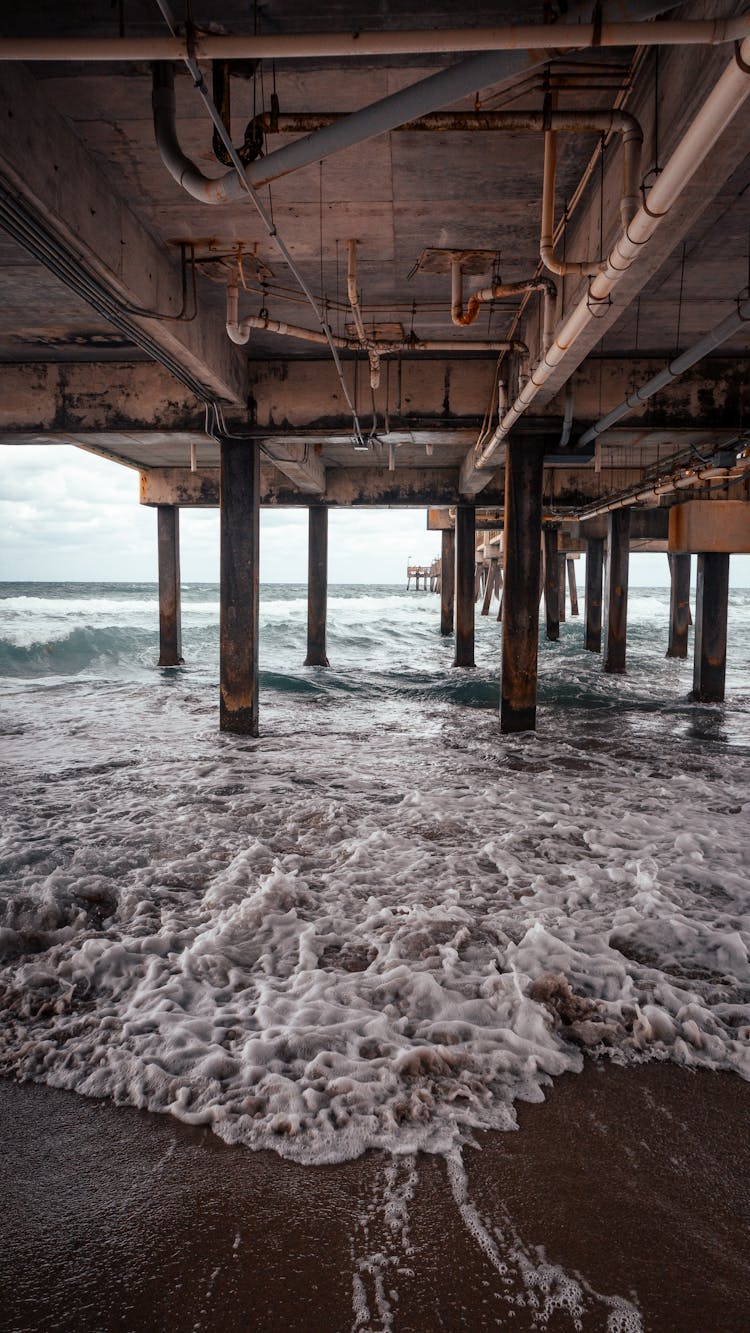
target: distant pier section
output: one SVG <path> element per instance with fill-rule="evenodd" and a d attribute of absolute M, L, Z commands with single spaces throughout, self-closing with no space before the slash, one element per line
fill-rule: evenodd
<path fill-rule="evenodd" d="M 439 591 L 440 561 L 436 559 L 429 565 L 407 565 L 407 591 L 411 590 L 412 580 L 416 591 L 427 591 L 433 592 Z"/>

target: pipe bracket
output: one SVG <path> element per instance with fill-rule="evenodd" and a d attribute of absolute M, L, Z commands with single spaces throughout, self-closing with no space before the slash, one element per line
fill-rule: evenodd
<path fill-rule="evenodd" d="M 734 42 L 735 60 L 739 68 L 746 74 L 750 74 L 750 65 L 744 59 L 741 53 L 743 43 L 738 40 Z"/>
<path fill-rule="evenodd" d="M 589 277 L 588 291 L 586 299 L 586 306 L 593 318 L 600 319 L 605 317 L 605 313 L 613 304 L 611 294 L 607 294 L 604 298 L 593 297 L 591 293 L 591 286 L 593 278 Z M 594 313 L 597 309 L 602 310 L 603 307 L 603 312 L 599 314 Z"/>

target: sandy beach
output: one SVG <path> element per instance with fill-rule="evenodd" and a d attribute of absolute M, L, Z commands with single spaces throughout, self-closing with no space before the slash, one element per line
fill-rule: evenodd
<path fill-rule="evenodd" d="M 4 1126 L 0 1236 L 3 1272 L 2 1329 L 321 1330 L 392 1329 L 397 1333 L 437 1329 L 634 1329 L 633 1306 L 648 1333 L 738 1333 L 747 1328 L 750 1305 L 748 1084 L 729 1074 L 690 1073 L 662 1063 L 627 1070 L 588 1062 L 583 1075 L 561 1078 L 543 1104 L 520 1106 L 518 1132 L 477 1135 L 476 1146 L 464 1148 L 468 1201 L 459 1209 L 444 1158 L 425 1155 L 400 1159 L 370 1153 L 344 1166 L 308 1167 L 223 1144 L 208 1130 L 38 1086 L 0 1083 L 0 1117 Z M 576 1289 L 584 1294 L 583 1320 L 575 1317 Z"/>

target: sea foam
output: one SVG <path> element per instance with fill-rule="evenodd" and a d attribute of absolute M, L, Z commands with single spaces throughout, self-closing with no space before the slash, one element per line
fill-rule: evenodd
<path fill-rule="evenodd" d="M 271 654 L 260 741 L 218 735 L 212 671 L 112 677 L 106 662 L 74 691 L 17 682 L 5 718 L 6 812 L 0 836 L 0 1070 L 210 1126 L 222 1139 L 308 1162 L 332 1162 L 377 1146 L 397 1153 L 452 1152 L 480 1128 L 512 1129 L 518 1099 L 540 1101 L 553 1079 L 591 1057 L 626 1063 L 656 1059 L 750 1075 L 750 903 L 746 865 L 750 747 L 716 737 L 713 711 L 689 708 L 659 654 L 653 717 L 636 669 L 627 682 L 603 680 L 598 663 L 567 633 L 558 653 L 543 647 L 543 681 L 560 672 L 560 701 L 542 704 L 538 734 L 503 739 L 492 708 L 463 708 L 445 692 L 444 647 L 430 625 L 435 648 L 409 672 L 377 657 L 378 614 L 368 625 L 372 654 L 357 678 L 352 667 L 295 673 L 314 693 L 289 693 L 289 663 Z M 720 724 L 741 734 L 748 708 L 741 690 Z M 484 624 L 479 650 L 495 653 L 497 626 Z M 455 678 L 489 690 L 490 668 Z"/>

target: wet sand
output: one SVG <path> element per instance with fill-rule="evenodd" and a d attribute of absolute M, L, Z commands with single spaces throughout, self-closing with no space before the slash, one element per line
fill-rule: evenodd
<path fill-rule="evenodd" d="M 637 1328 L 611 1297 L 634 1303 L 644 1329 L 672 1333 L 742 1333 L 750 1327 L 750 1141 L 747 1133 L 750 1086 L 731 1074 L 689 1073 L 671 1065 L 626 1069 L 589 1064 L 583 1074 L 560 1079 L 544 1104 L 519 1106 L 520 1132 L 482 1135 L 463 1153 L 469 1200 L 461 1213 L 444 1159 L 419 1156 L 411 1200 L 414 1159 L 395 1161 L 371 1153 L 347 1165 L 313 1168 L 290 1164 L 271 1154 L 227 1147 L 207 1130 L 39 1086 L 0 1082 L 3 1149 L 0 1171 L 0 1325 L 1 1329 L 150 1330 L 392 1330 L 573 1329 L 576 1324 L 565 1304 L 566 1281 L 574 1277 L 587 1293 L 584 1330 Z M 544 1289 L 559 1302 L 544 1309 Z"/>

